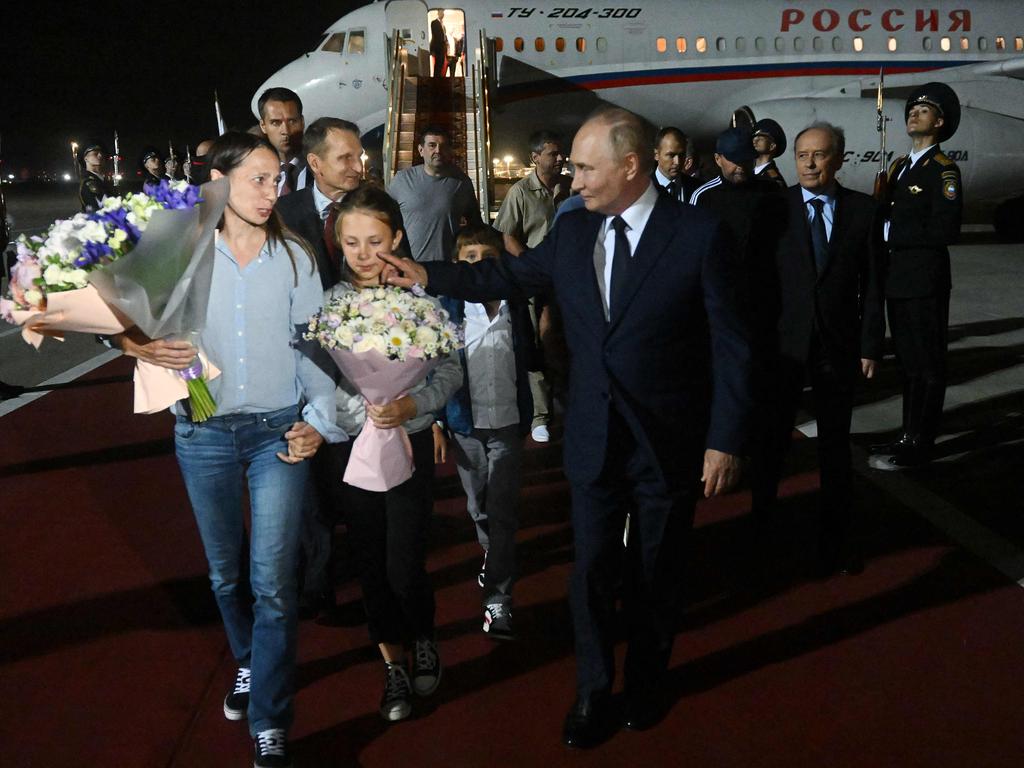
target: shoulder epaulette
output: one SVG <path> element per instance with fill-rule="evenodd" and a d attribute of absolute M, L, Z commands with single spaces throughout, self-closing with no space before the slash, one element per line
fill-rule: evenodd
<path fill-rule="evenodd" d="M 953 160 L 952 160 L 947 156 L 941 151 L 936 152 L 933 157 L 938 164 L 945 166 L 951 166 L 955 164 Z"/>
<path fill-rule="evenodd" d="M 890 165 L 888 171 L 888 175 L 891 176 L 895 171 L 910 155 L 904 155 L 895 159 Z"/>

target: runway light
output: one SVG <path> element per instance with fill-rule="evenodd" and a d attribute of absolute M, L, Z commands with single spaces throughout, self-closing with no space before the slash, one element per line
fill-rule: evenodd
<path fill-rule="evenodd" d="M 72 180 L 72 177 L 70 173 L 64 173 L 62 179 L 67 182 Z"/>
<path fill-rule="evenodd" d="M 9 173 L 7 177 L 9 180 L 13 180 L 15 179 L 15 175 L 13 173 Z"/>

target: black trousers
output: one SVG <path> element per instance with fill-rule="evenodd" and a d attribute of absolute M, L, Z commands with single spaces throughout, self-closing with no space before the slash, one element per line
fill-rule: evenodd
<path fill-rule="evenodd" d="M 761 372 L 756 437 L 752 452 L 751 480 L 754 520 L 759 537 L 765 535 L 773 524 L 779 485 L 805 383 L 809 382 L 812 389 L 812 407 L 817 423 L 817 448 L 821 485 L 819 528 L 819 544 L 823 557 L 832 558 L 857 546 L 861 528 L 852 499 L 852 459 L 850 441 L 854 381 L 848 372 L 838 373 L 814 351 L 809 363 L 779 360 L 768 370 Z"/>
<path fill-rule="evenodd" d="M 887 311 L 894 349 L 905 377 L 920 377 L 926 380 L 946 384 L 946 356 L 948 341 L 949 291 L 938 295 L 916 298 L 887 298 Z"/>
<path fill-rule="evenodd" d="M 621 417 L 612 416 L 605 467 L 597 481 L 572 486 L 572 519 L 576 558 L 570 584 L 570 598 L 575 634 L 578 696 L 584 697 L 611 690 L 615 676 L 613 652 L 616 586 L 623 561 L 623 531 L 627 511 L 631 518 L 626 563 L 624 604 L 627 624 L 628 646 L 624 672 L 627 695 L 656 685 L 668 666 L 678 614 L 685 548 L 692 525 L 701 455 L 695 450 L 693 461 L 675 471 L 685 472 L 687 481 L 671 489 Z"/>
<path fill-rule="evenodd" d="M 351 449 L 351 442 L 328 446 L 332 466 L 331 473 L 340 487 L 340 498 L 359 572 L 371 641 L 375 644 L 384 643 L 402 644 L 421 637 L 433 638 L 435 609 L 434 592 L 425 568 L 426 547 L 433 506 L 434 455 L 432 431 L 428 429 L 410 435 L 415 471 L 409 480 L 385 492 L 366 491 L 343 483 L 342 479 Z"/>

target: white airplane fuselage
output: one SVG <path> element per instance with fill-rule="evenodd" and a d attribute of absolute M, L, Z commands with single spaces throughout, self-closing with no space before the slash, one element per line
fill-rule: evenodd
<path fill-rule="evenodd" d="M 326 114 L 354 120 L 365 133 L 383 125 L 387 101 L 386 40 L 394 28 L 425 49 L 429 43 L 428 11 L 440 7 L 463 22 L 470 65 L 481 31 L 496 42 L 498 75 L 492 146 L 495 156 L 524 153 L 521 134 L 547 126 L 570 135 L 586 114 L 573 108 L 599 100 L 625 106 L 659 125 L 677 125 L 706 149 L 742 106 L 755 118 L 777 119 L 790 138 L 813 120 L 826 120 L 846 129 L 847 147 L 840 181 L 853 188 L 869 191 L 881 156 L 875 109 L 879 69 L 884 69 L 889 158 L 909 151 L 902 110 L 906 93 L 912 86 L 938 79 L 951 85 L 961 98 L 962 118 L 958 132 L 942 147 L 962 168 L 966 199 L 975 204 L 1004 200 L 1024 193 L 1024 3 L 1007 0 L 923 0 L 907 7 L 888 0 L 763 1 L 754 3 L 654 0 L 569 6 L 549 3 L 500 4 L 491 0 L 472 0 L 453 6 L 429 6 L 419 0 L 393 0 L 360 7 L 328 27 L 320 44 L 269 78 L 252 100 L 266 87 L 287 85 L 302 96 L 307 122 Z M 791 149 L 777 161 L 786 179 L 796 181 Z M 337 49 L 339 33 L 347 34 L 341 49 Z"/>

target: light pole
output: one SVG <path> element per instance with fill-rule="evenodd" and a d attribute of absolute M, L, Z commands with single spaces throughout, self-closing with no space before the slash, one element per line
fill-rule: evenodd
<path fill-rule="evenodd" d="M 505 155 L 503 159 L 504 163 L 506 167 L 506 174 L 509 179 L 511 179 L 510 165 L 513 159 L 512 155 Z"/>
<path fill-rule="evenodd" d="M 75 140 L 72 140 L 70 143 L 71 152 L 73 161 L 73 165 L 75 169 L 76 173 L 76 177 L 80 178 L 80 168 L 77 155 L 79 146 Z"/>

